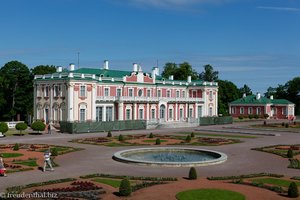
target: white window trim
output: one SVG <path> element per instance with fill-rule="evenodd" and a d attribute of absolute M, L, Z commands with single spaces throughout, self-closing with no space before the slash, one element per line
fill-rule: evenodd
<path fill-rule="evenodd" d="M 155 96 L 159 97 L 162 97 L 162 89 L 157 89 L 157 95 Z M 160 96 L 158 95 L 160 92 Z"/>
<path fill-rule="evenodd" d="M 126 96 L 130 97 L 134 97 L 134 88 L 128 88 L 128 95 Z M 130 91 L 129 93 L 130 89 L 132 92 L 132 96 L 130 96 Z"/>
<path fill-rule="evenodd" d="M 151 93 L 151 89 L 147 89 L 146 91 L 147 95 L 146 93 L 147 97 L 148 97 L 152 97 Z M 149 92 L 149 96 L 148 96 L 148 92 Z"/>
<path fill-rule="evenodd" d="M 116 97 L 118 92 L 117 91 L 120 90 L 120 98 L 122 95 L 122 88 L 116 88 L 116 95 Z"/>
<path fill-rule="evenodd" d="M 107 88 L 108 90 L 108 95 L 107 96 L 110 96 L 110 87 L 104 87 L 104 95 L 102 96 L 106 96 L 106 93 L 105 92 Z"/>
<path fill-rule="evenodd" d="M 253 108 L 252 107 L 248 107 L 248 114 L 253 114 Z M 251 112 L 250 113 L 250 111 L 251 111 Z"/>
<path fill-rule="evenodd" d="M 245 114 L 245 110 L 244 107 L 240 107 L 240 114 Z M 243 109 L 243 113 L 242 111 Z"/>

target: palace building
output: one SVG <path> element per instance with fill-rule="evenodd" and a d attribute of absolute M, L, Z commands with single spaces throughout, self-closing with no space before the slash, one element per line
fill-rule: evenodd
<path fill-rule="evenodd" d="M 34 116 L 35 120 L 40 119 L 57 125 L 60 121 L 75 122 L 97 122 L 125 120 L 145 120 L 148 122 L 155 122 L 159 124 L 178 123 L 189 123 L 198 122 L 199 117 L 208 116 L 217 116 L 218 85 L 214 82 L 192 81 L 190 76 L 185 80 L 175 80 L 171 75 L 167 80 L 160 76 L 158 67 L 154 67 L 151 73 L 145 73 L 138 64 L 133 64 L 133 69 L 129 71 L 123 71 L 110 69 L 108 61 L 104 61 L 103 68 L 85 68 L 75 69 L 75 64 L 70 64 L 69 68 L 65 69 L 58 67 L 56 73 L 44 75 L 36 75 L 34 79 Z"/>
<path fill-rule="evenodd" d="M 270 98 L 265 97 L 261 97 L 260 93 L 255 94 L 257 95 L 252 95 L 246 96 L 246 94 L 243 95 L 243 97 L 234 101 L 229 104 L 229 108 L 231 116 L 236 117 L 242 116 L 257 115 L 261 117 L 262 116 L 266 114 L 270 117 L 268 118 L 277 119 L 294 119 L 295 117 L 295 104 L 285 99 L 274 99 L 272 95 Z"/>

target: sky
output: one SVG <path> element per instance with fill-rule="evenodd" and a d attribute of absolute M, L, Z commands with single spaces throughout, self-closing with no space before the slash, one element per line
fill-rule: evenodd
<path fill-rule="evenodd" d="M 219 73 L 219 78 L 231 81 L 241 88 L 246 83 L 254 93 L 259 92 L 264 93 L 269 86 L 275 87 L 279 84 L 284 84 L 300 74 L 300 0 L 295 0 L 0 0 L 0 67 L 11 60 L 17 60 L 25 64 L 30 68 L 40 65 L 53 65 L 66 67 L 71 63 L 77 64 L 79 51 L 79 67 L 102 68 L 103 60 L 109 60 L 110 69 L 125 70 L 132 70 L 132 63 L 139 63 L 145 72 L 150 72 L 152 68 L 158 64 L 162 72 L 165 62 L 181 63 L 186 61 L 190 63 L 197 72 L 202 72 L 204 64 L 211 64 Z"/>

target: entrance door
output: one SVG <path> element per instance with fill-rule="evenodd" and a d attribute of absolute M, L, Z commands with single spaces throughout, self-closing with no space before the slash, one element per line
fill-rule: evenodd
<path fill-rule="evenodd" d="M 198 118 L 202 117 L 202 106 L 198 106 Z"/>
<path fill-rule="evenodd" d="M 183 110 L 184 109 L 180 108 L 180 120 L 183 120 Z"/>

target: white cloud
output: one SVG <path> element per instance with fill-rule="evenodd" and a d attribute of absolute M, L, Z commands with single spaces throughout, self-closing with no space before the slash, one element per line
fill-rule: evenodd
<path fill-rule="evenodd" d="M 264 6 L 260 6 L 256 8 L 260 9 L 271 10 L 284 11 L 299 12 L 300 12 L 300 8 L 284 7 L 274 7 Z"/>
<path fill-rule="evenodd" d="M 230 1 L 232 0 L 127 0 L 130 4 L 138 6 L 143 6 L 147 7 L 147 6 L 151 7 L 162 8 L 175 8 L 186 7 L 194 5 L 207 4 L 216 4 L 225 3 Z"/>

